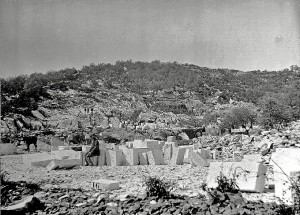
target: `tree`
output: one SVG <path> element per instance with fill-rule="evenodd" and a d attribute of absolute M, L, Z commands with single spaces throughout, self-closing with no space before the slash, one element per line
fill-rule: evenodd
<path fill-rule="evenodd" d="M 261 114 L 261 118 L 260 122 L 264 127 L 269 128 L 273 128 L 278 125 L 285 125 L 293 119 L 292 114 L 292 109 L 285 101 L 282 94 L 274 93 L 273 94 L 269 94 L 264 96 L 260 99 L 259 104 L 261 108 L 262 113 Z"/>

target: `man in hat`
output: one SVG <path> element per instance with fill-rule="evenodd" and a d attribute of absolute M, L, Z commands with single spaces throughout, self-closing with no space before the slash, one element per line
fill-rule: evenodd
<path fill-rule="evenodd" d="M 91 160 L 91 157 L 95 156 L 99 156 L 100 154 L 99 144 L 98 139 L 98 135 L 95 133 L 94 132 L 91 136 L 92 146 L 88 152 L 87 153 L 85 157 L 86 165 L 87 167 L 88 165 L 92 166 L 94 165 Z"/>

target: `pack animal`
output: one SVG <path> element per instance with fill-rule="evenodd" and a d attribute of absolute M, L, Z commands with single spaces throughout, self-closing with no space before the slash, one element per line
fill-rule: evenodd
<path fill-rule="evenodd" d="M 37 136 L 24 136 L 20 139 L 23 140 L 26 145 L 27 149 L 26 147 L 26 151 L 30 152 L 28 151 L 30 151 L 30 146 L 32 143 L 35 147 L 35 151 L 37 151 Z"/>

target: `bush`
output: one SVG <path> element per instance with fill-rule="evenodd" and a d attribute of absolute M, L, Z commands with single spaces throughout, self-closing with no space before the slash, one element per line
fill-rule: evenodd
<path fill-rule="evenodd" d="M 157 197 L 161 198 L 162 197 L 166 197 L 170 196 L 170 192 L 175 188 L 175 183 L 174 181 L 170 181 L 164 180 L 156 176 L 145 176 L 143 183 L 146 188 L 146 193 L 148 197 Z"/>

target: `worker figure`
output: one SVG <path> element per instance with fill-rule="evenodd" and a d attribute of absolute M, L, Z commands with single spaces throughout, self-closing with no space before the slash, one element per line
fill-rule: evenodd
<path fill-rule="evenodd" d="M 100 156 L 100 152 L 98 139 L 97 134 L 92 134 L 91 136 L 92 146 L 85 156 L 86 166 L 91 165 L 89 166 L 94 166 L 94 165 L 91 160 L 91 157 L 96 156 Z"/>

